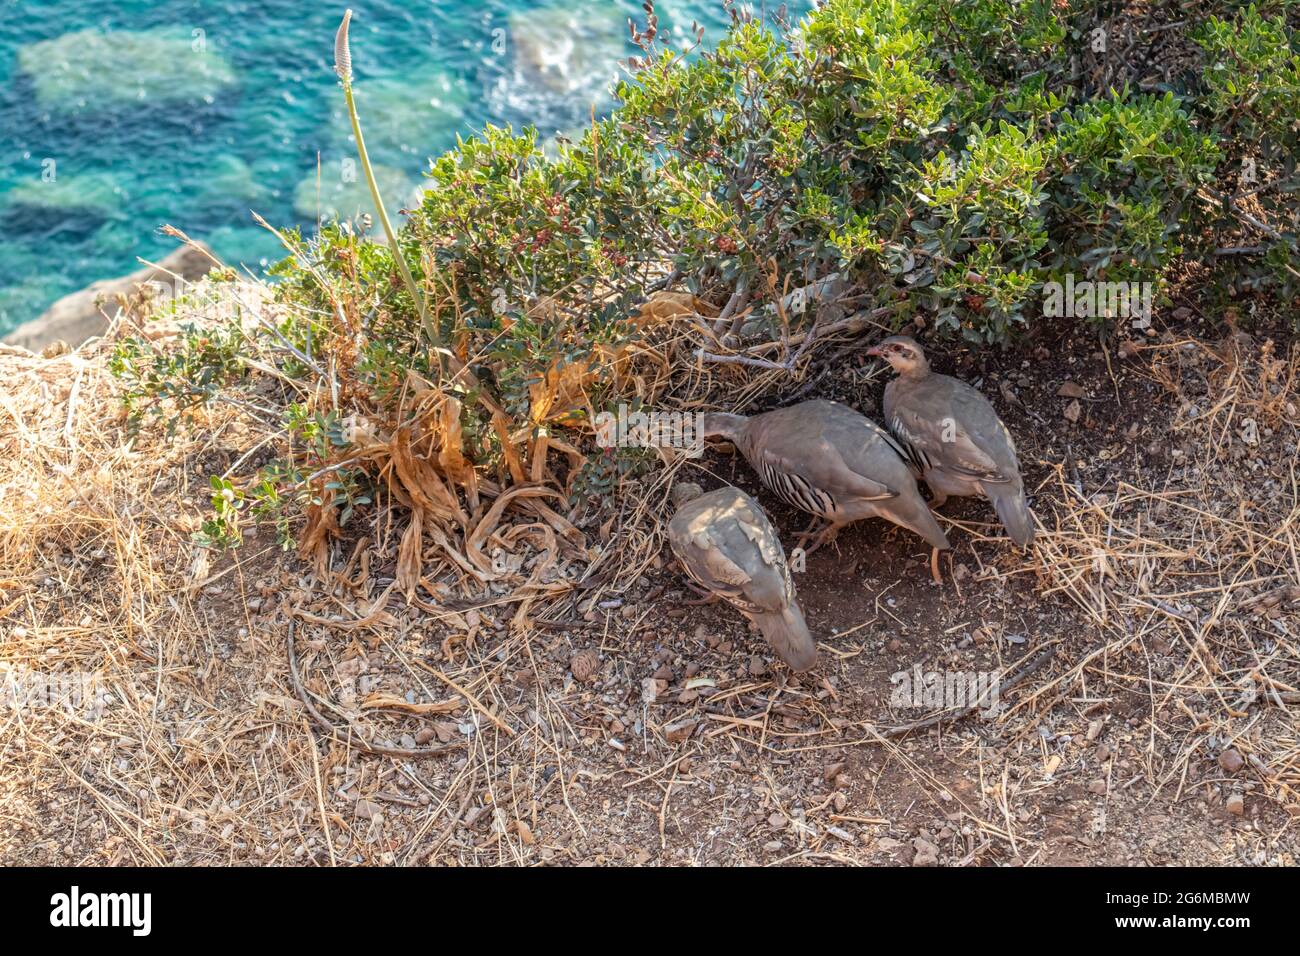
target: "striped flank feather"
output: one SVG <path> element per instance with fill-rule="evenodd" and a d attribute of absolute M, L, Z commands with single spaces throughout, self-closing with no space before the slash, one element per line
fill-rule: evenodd
<path fill-rule="evenodd" d="M 765 462 L 760 462 L 759 470 L 761 479 L 766 486 L 785 502 L 796 508 L 820 517 L 828 517 L 836 508 L 834 500 L 829 494 L 814 487 L 805 479 L 798 475 L 784 472 L 773 467 Z"/>
<path fill-rule="evenodd" d="M 907 432 L 899 418 L 895 416 L 889 424 L 893 434 L 888 438 L 890 444 L 910 466 L 920 474 L 924 474 L 933 467 L 932 461 L 926 452 L 911 442 Z"/>

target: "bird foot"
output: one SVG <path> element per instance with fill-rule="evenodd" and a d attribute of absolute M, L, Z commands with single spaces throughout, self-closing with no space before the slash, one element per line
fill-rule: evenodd
<path fill-rule="evenodd" d="M 810 550 L 806 547 L 809 540 L 818 536 L 817 529 L 821 523 L 819 519 L 814 519 L 803 532 L 799 532 L 796 536 L 796 548 L 804 552 L 805 556 Z"/>
<path fill-rule="evenodd" d="M 940 571 L 939 559 L 940 551 L 938 548 L 932 548 L 931 567 L 932 578 L 936 585 L 942 585 L 943 581 Z"/>
<path fill-rule="evenodd" d="M 828 524 L 818 532 L 814 533 L 811 528 L 799 535 L 799 542 L 798 546 L 803 552 L 805 558 L 813 553 L 824 544 L 835 541 L 840 527 L 832 524 Z M 804 544 L 811 538 L 811 545 Z M 839 553 L 838 544 L 835 550 Z"/>
<path fill-rule="evenodd" d="M 689 583 L 687 585 L 689 590 L 698 596 L 693 599 L 685 599 L 682 603 L 689 606 L 701 606 L 714 604 L 721 600 L 720 596 L 714 593 L 703 590 Z"/>

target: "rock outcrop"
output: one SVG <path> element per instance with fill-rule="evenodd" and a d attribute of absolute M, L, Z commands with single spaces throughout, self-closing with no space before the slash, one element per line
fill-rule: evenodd
<path fill-rule="evenodd" d="M 160 262 L 157 267 L 147 267 L 123 277 L 96 282 L 85 289 L 68 295 L 57 301 L 38 318 L 20 326 L 3 339 L 5 343 L 38 352 L 59 341 L 65 342 L 74 348 L 90 338 L 105 333 L 116 310 L 115 299 L 119 294 L 131 294 L 139 284 L 154 282 L 161 283 L 174 293 L 178 278 L 189 283 L 204 277 L 214 266 L 205 246 L 199 248 L 183 245 Z"/>
<path fill-rule="evenodd" d="M 30 81 L 39 106 L 65 115 L 124 106 L 138 109 L 141 103 L 156 105 L 210 102 L 238 82 L 235 69 L 218 51 L 209 49 L 204 31 L 176 29 L 102 31 L 87 29 L 28 44 L 18 51 L 17 65 Z"/>

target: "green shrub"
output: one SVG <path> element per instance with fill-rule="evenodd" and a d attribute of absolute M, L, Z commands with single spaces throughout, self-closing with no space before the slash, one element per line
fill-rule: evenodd
<path fill-rule="evenodd" d="M 1091 278 L 1100 274 L 1118 281 L 1158 277 L 1183 249 L 1181 234 L 1199 188 L 1212 180 L 1221 156 L 1212 138 L 1197 132 L 1187 112 L 1171 93 L 1159 97 L 1125 92 L 1081 105 L 1063 116 L 1056 145 L 1058 167 L 1053 207 L 1053 267 L 1060 272 L 1081 271 Z"/>
<path fill-rule="evenodd" d="M 755 19 L 730 5 L 731 27 L 714 48 L 689 51 L 659 43 L 651 4 L 632 73 L 617 89 L 619 108 L 577 138 L 544 152 L 535 131 L 489 128 L 431 163 L 427 190 L 397 241 L 436 327 L 427 337 L 389 246 L 351 223 L 327 225 L 318 236 L 282 235 L 291 256 L 279 265 L 276 320 L 235 318 L 218 328 L 187 331 L 169 352 L 138 341 L 122 344 L 116 362 L 135 414 L 166 414 L 215 401 L 235 402 L 286 434 L 283 457 L 214 494 L 222 499 L 208 541 L 229 544 L 240 513 L 275 521 L 287 539 L 287 515 L 306 509 L 312 541 L 373 496 L 372 482 L 395 473 L 381 448 L 413 438 L 447 481 L 476 495 L 462 461 L 505 484 L 539 476 L 576 494 L 600 494 L 644 465 L 644 456 L 611 453 L 580 460 L 576 451 L 592 411 L 662 386 L 663 375 L 629 375 L 638 340 L 657 335 L 628 321 L 636 303 L 658 285 L 684 287 L 721 314 L 711 328 L 691 325 L 698 342 L 712 352 L 820 314 L 775 307 L 790 290 L 833 276 L 851 307 L 928 322 L 977 343 L 1004 343 L 1041 314 L 1045 284 L 1065 277 L 1158 282 L 1182 261 L 1197 260 L 1227 289 L 1296 296 L 1300 207 L 1300 57 L 1295 0 L 1248 4 L 1213 0 L 1143 14 L 1107 0 L 828 0 L 798 23 Z M 1173 49 L 1178 65 L 1152 86 L 1130 83 L 1129 53 L 1157 40 Z M 365 422 L 368 445 L 340 425 Z"/>
<path fill-rule="evenodd" d="M 1284 297 L 1300 294 L 1300 253 L 1296 250 L 1300 229 L 1300 92 L 1300 43 L 1295 25 L 1298 7 L 1294 2 L 1267 5 L 1277 8 L 1270 15 L 1252 4 L 1233 16 L 1210 16 L 1192 35 L 1205 55 L 1197 107 L 1204 124 L 1221 144 L 1225 159 L 1219 170 L 1221 180 L 1234 187 L 1224 192 L 1242 199 L 1209 206 L 1205 254 L 1214 255 L 1214 245 L 1244 218 L 1239 202 L 1250 205 L 1245 214 L 1258 241 L 1250 257 L 1235 260 L 1230 283 L 1246 289 L 1272 289 Z"/>

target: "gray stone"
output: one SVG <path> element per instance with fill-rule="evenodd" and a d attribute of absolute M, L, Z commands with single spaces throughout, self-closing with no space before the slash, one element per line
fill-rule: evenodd
<path fill-rule="evenodd" d="M 38 352 L 61 340 L 75 348 L 91 338 L 107 331 L 111 317 L 117 313 L 116 295 L 133 293 L 138 285 L 153 282 L 162 283 L 174 294 L 177 276 L 188 282 L 196 281 L 206 275 L 213 266 L 213 261 L 199 249 L 184 244 L 160 262 L 156 268 L 149 266 L 123 277 L 99 281 L 78 292 L 72 293 L 60 299 L 39 317 L 18 327 L 3 339 L 5 343 Z"/>

